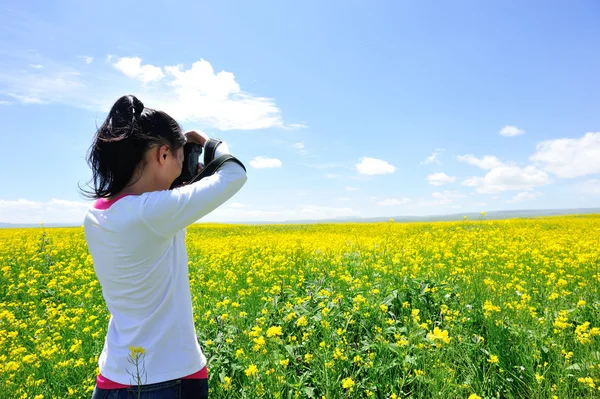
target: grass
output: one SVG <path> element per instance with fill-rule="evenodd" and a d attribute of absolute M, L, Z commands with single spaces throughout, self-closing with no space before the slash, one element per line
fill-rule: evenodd
<path fill-rule="evenodd" d="M 211 398 L 331 398 L 354 397 L 391 398 L 589 398 L 600 397 L 600 216 L 586 216 L 494 221 L 288 225 L 195 225 L 188 228 L 189 275 L 197 333 L 208 361 Z M 0 229 L 0 398 L 90 398 L 109 317 L 81 228 Z"/>

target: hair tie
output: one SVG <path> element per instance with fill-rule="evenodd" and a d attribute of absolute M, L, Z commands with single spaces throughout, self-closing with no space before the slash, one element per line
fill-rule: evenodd
<path fill-rule="evenodd" d="M 133 116 L 135 117 L 139 117 L 143 111 L 144 107 L 142 104 L 141 106 L 136 109 L 136 106 L 132 106 L 133 108 Z"/>

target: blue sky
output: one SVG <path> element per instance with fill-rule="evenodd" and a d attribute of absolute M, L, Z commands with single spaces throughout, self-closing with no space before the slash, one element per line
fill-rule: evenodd
<path fill-rule="evenodd" d="M 0 223 L 80 223 L 88 203 L 78 193 L 77 186 L 92 177 L 84 158 L 95 130 L 114 101 L 123 94 L 135 94 L 146 106 L 166 110 L 187 129 L 195 128 L 227 141 L 233 154 L 246 164 L 249 178 L 242 191 L 202 221 L 273 221 L 329 218 L 437 214 L 514 209 L 542 209 L 592 207 L 600 205 L 600 23 L 600 6 L 597 1 L 415 2 L 402 1 L 204 2 L 85 2 L 65 1 L 0 3 L 0 114 L 3 155 L 0 159 Z"/>

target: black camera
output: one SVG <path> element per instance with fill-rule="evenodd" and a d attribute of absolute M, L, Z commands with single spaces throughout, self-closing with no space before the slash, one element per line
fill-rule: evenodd
<path fill-rule="evenodd" d="M 196 176 L 200 156 L 203 150 L 203 146 L 199 144 L 195 143 L 186 143 L 184 146 L 184 158 L 181 175 L 173 182 L 172 188 L 178 187 L 184 185 L 191 180 Z"/>
<path fill-rule="evenodd" d="M 234 162 L 238 164 L 246 171 L 245 165 L 237 158 L 230 154 L 223 154 L 215 158 L 217 146 L 224 141 L 220 139 L 210 138 L 203 146 L 196 143 L 188 143 L 184 145 L 184 160 L 181 174 L 173 183 L 170 188 L 171 189 L 193 183 L 213 174 L 226 162 Z M 197 169 L 199 161 L 199 157 L 202 153 L 204 148 L 204 160 L 205 164 L 202 171 L 197 174 Z"/>

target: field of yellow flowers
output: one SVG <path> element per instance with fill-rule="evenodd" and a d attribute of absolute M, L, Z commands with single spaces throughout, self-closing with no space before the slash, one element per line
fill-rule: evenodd
<path fill-rule="evenodd" d="M 527 398 L 600 398 L 600 215 L 519 220 L 430 223 L 382 223 L 249 226 L 208 224 L 189 226 L 187 237 L 191 288 L 198 336 L 208 359 L 210 392 L 212 398 Z M 98 357 L 104 341 L 109 316 L 86 247 L 82 228 L 41 228 L 0 230 L 0 398 L 90 398 L 94 386 Z"/>

